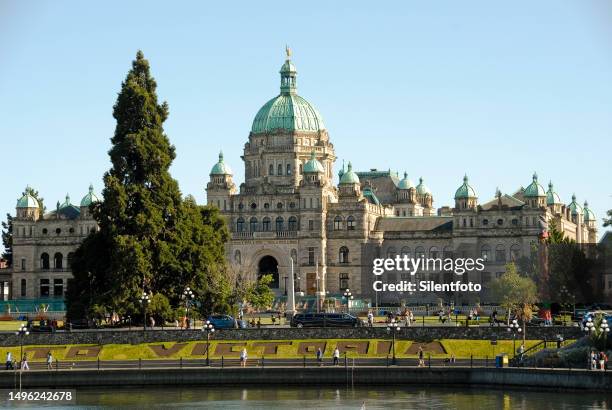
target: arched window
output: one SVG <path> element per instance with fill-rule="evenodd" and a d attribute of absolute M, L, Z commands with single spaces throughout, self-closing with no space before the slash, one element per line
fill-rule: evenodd
<path fill-rule="evenodd" d="M 418 247 L 416 248 L 415 249 L 415 258 L 418 258 L 425 257 L 425 249 L 422 247 Z"/>
<path fill-rule="evenodd" d="M 271 164 L 269 166 L 269 175 L 273 176 L 274 174 L 274 166 L 275 165 Z"/>
<path fill-rule="evenodd" d="M 262 231 L 266 232 L 271 230 L 271 222 L 269 217 L 264 217 L 262 223 Z"/>
<path fill-rule="evenodd" d="M 387 251 L 387 258 L 395 258 L 395 257 L 397 253 L 396 249 L 393 247 L 389 247 Z"/>
<path fill-rule="evenodd" d="M 349 262 L 349 250 L 347 247 L 343 246 L 339 249 L 339 263 L 344 264 L 348 264 Z"/>
<path fill-rule="evenodd" d="M 438 258 L 439 256 L 438 252 L 438 248 L 434 246 L 430 248 L 429 253 L 430 258 Z"/>
<path fill-rule="evenodd" d="M 257 225 L 258 221 L 256 217 L 251 217 L 249 223 L 249 230 L 252 232 L 256 232 L 257 230 Z"/>
<path fill-rule="evenodd" d="M 288 164 L 286 166 L 286 173 L 287 175 L 291 175 L 291 166 L 292 165 Z"/>
<path fill-rule="evenodd" d="M 72 266 L 74 255 L 74 253 L 73 252 L 69 252 L 67 255 L 67 268 L 69 268 L 69 270 Z"/>
<path fill-rule="evenodd" d="M 409 247 L 403 247 L 400 252 L 401 256 L 408 256 L 406 257 L 410 258 L 411 252 Z"/>
<path fill-rule="evenodd" d="M 491 247 L 488 245 L 486 244 L 481 247 L 481 258 L 486 262 L 491 260 Z"/>
<path fill-rule="evenodd" d="M 277 170 L 277 174 L 278 176 L 282 176 L 283 174 L 283 168 L 282 164 L 278 164 Z"/>
<path fill-rule="evenodd" d="M 295 216 L 291 216 L 288 220 L 288 230 L 291 231 L 297 231 L 297 222 L 298 222 L 296 217 Z"/>
<path fill-rule="evenodd" d="M 517 244 L 513 244 L 510 249 L 510 257 L 512 261 L 516 261 L 520 258 L 521 254 L 520 246 Z"/>
<path fill-rule="evenodd" d="M 283 218 L 279 216 L 279 217 L 276 218 L 276 231 L 281 231 L 283 230 L 284 220 Z"/>
<path fill-rule="evenodd" d="M 506 254 L 504 245 L 500 244 L 496 246 L 495 257 L 495 261 L 501 263 L 506 262 Z"/>
<path fill-rule="evenodd" d="M 342 228 L 342 217 L 338 215 L 334 219 L 334 230 L 341 230 Z"/>
<path fill-rule="evenodd" d="M 49 253 L 44 253 L 42 254 L 41 255 L 41 269 L 46 270 L 50 269 Z"/>
<path fill-rule="evenodd" d="M 62 269 L 63 267 L 63 256 L 62 254 L 58 252 L 59 253 L 55 253 L 54 258 L 54 268 L 57 269 Z"/>
<path fill-rule="evenodd" d="M 347 219 L 347 230 L 354 230 L 355 228 L 355 219 L 353 216 L 349 216 Z"/>
<path fill-rule="evenodd" d="M 243 218 L 241 217 L 237 219 L 236 226 L 236 231 L 239 232 L 243 232 L 244 230 L 244 226 L 245 222 Z"/>

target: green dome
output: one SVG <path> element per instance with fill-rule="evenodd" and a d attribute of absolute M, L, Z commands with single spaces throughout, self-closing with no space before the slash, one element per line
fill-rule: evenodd
<path fill-rule="evenodd" d="M 303 172 L 306 173 L 324 173 L 325 171 L 323 166 L 316 158 L 315 152 L 313 151 L 309 160 L 305 164 L 303 168 Z"/>
<path fill-rule="evenodd" d="M 424 183 L 422 176 L 420 179 L 419 177 L 419 183 L 416 188 L 417 193 L 420 195 L 427 195 L 425 194 L 431 195 L 431 191 L 429 189 Z"/>
<path fill-rule="evenodd" d="M 405 171 L 404 176 L 404 178 L 400 181 L 398 185 L 398 189 L 408 189 L 414 187 L 414 185 L 410 179 L 408 179 L 408 175 Z"/>
<path fill-rule="evenodd" d="M 294 65 L 290 61 L 288 52 L 287 59 L 281 68 L 281 94 L 270 100 L 258 111 L 253 122 L 251 132 L 254 133 L 262 133 L 271 132 L 276 130 L 297 131 L 316 132 L 325 129 L 322 117 L 316 108 L 305 99 L 297 95 L 296 76 L 297 72 Z"/>
<path fill-rule="evenodd" d="M 568 206 L 570 210 L 572 215 L 582 214 L 583 211 L 581 206 L 576 202 L 576 197 L 574 193 L 572 196 L 572 201 Z"/>
<path fill-rule="evenodd" d="M 65 199 L 64 203 L 63 203 L 60 205 L 59 206 L 60 209 L 63 208 L 67 207 L 72 206 L 70 198 L 68 193 L 67 192 Z"/>
<path fill-rule="evenodd" d="M 546 200 L 548 206 L 561 203 L 561 200 L 558 194 L 554 191 L 552 182 L 549 182 L 548 186 L 549 188 L 546 194 L 547 200 L 547 202 Z"/>
<path fill-rule="evenodd" d="M 94 192 L 93 187 L 94 186 L 90 184 L 88 193 L 83 197 L 80 203 L 81 208 L 82 207 L 87 207 L 91 205 L 92 203 L 96 202 L 100 202 L 100 200 Z"/>
<path fill-rule="evenodd" d="M 583 211 L 584 209 L 584 221 L 595 221 L 596 219 L 595 215 L 592 210 L 591 211 L 588 207 L 588 203 L 589 202 L 585 201 Z"/>
<path fill-rule="evenodd" d="M 477 196 L 474 189 L 468 184 L 468 178 L 466 174 L 463 179 L 463 183 L 456 191 L 454 198 L 457 199 L 472 198 L 476 198 Z"/>
<path fill-rule="evenodd" d="M 538 183 L 538 178 L 536 173 L 534 173 L 532 179 L 532 183 L 526 188 L 525 189 L 523 193 L 524 197 L 539 197 L 546 196 L 546 193 L 542 185 Z"/>
<path fill-rule="evenodd" d="M 349 161 L 347 171 L 343 174 L 340 180 L 340 184 L 360 184 L 360 181 L 358 176 L 352 169 L 352 165 Z"/>
<path fill-rule="evenodd" d="M 210 173 L 210 175 L 232 175 L 232 172 L 230 168 L 224 163 L 224 159 L 223 154 L 221 151 L 219 154 L 219 158 L 218 162 L 214 165 Z"/>
<path fill-rule="evenodd" d="M 37 199 L 32 196 L 29 192 L 29 187 L 26 187 L 25 193 L 23 195 L 17 202 L 16 208 L 39 208 L 39 204 Z"/>

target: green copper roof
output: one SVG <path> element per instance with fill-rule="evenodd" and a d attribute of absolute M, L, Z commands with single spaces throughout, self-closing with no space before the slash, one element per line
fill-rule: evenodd
<path fill-rule="evenodd" d="M 526 188 L 525 189 L 523 193 L 524 197 L 539 197 L 546 196 L 546 193 L 542 185 L 538 183 L 538 180 L 537 173 L 534 172 L 532 179 L 532 183 Z"/>
<path fill-rule="evenodd" d="M 60 210 L 62 208 L 68 207 L 73 205 L 71 204 L 69 195 L 67 192 L 64 203 L 63 203 L 59 206 Z"/>
<path fill-rule="evenodd" d="M 219 158 L 218 162 L 214 165 L 210 173 L 210 175 L 232 175 L 232 172 L 230 168 L 224 163 L 224 159 L 223 154 L 221 151 L 219 154 Z"/>
<path fill-rule="evenodd" d="M 316 159 L 316 157 L 315 152 L 313 151 L 309 160 L 305 164 L 303 168 L 303 172 L 306 173 L 325 173 L 323 165 Z"/>
<path fill-rule="evenodd" d="M 404 176 L 404 178 L 398 182 L 398 189 L 408 189 L 414 187 L 414 186 L 413 182 L 409 179 L 408 180 L 408 175 L 405 171 Z"/>
<path fill-rule="evenodd" d="M 376 205 L 380 205 L 380 201 L 379 200 L 372 190 L 371 187 L 367 186 L 368 187 L 365 187 L 363 191 L 363 195 L 368 201 L 369 202 Z"/>
<path fill-rule="evenodd" d="M 296 76 L 297 72 L 294 65 L 290 62 L 290 53 L 288 52 L 287 59 L 281 68 L 281 94 L 270 100 L 258 111 L 253 122 L 251 132 L 254 133 L 261 133 L 270 132 L 276 130 L 299 131 L 305 131 L 316 132 L 325 129 L 322 117 L 316 108 L 306 100 L 297 94 Z"/>
<path fill-rule="evenodd" d="M 39 205 L 38 200 L 28 193 L 30 187 L 26 187 L 25 194 L 17 201 L 16 208 L 39 208 Z"/>
<path fill-rule="evenodd" d="M 584 213 L 584 221 L 594 221 L 596 220 L 595 215 L 592 210 L 591 211 L 588 207 L 588 202 L 586 201 L 585 200 L 583 209 Z"/>
<path fill-rule="evenodd" d="M 454 198 L 457 199 L 472 198 L 476 198 L 477 196 L 475 191 L 468 183 L 468 178 L 466 174 L 463 179 L 463 183 L 456 191 Z"/>
<path fill-rule="evenodd" d="M 92 203 L 96 202 L 100 202 L 100 200 L 94 192 L 93 186 L 94 185 L 90 184 L 88 192 L 82 199 L 80 203 L 81 208 L 82 207 L 87 207 L 91 205 Z"/>
<path fill-rule="evenodd" d="M 575 194 L 573 194 L 572 197 L 572 201 L 568 206 L 570 210 L 572 215 L 582 214 L 582 207 L 577 203 Z"/>
<path fill-rule="evenodd" d="M 340 180 L 340 184 L 360 184 L 360 181 L 358 176 L 352 169 L 352 165 L 349 161 L 347 171 L 343 174 Z"/>
<path fill-rule="evenodd" d="M 419 178 L 419 183 L 416 188 L 417 193 L 421 195 L 425 195 L 427 194 L 431 195 L 431 191 L 429 189 L 424 183 L 424 181 L 422 177 Z"/>
<path fill-rule="evenodd" d="M 547 200 L 547 205 L 560 204 L 561 200 L 558 194 L 554 191 L 552 182 L 549 182 L 548 187 L 549 188 L 546 194 Z"/>

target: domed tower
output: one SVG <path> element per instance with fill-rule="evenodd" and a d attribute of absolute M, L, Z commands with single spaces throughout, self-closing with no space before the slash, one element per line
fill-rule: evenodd
<path fill-rule="evenodd" d="M 16 219 L 37 221 L 41 216 L 41 211 L 39 202 L 32 194 L 32 189 L 28 186 L 27 186 L 21 198 L 17 200 L 16 209 Z"/>
<path fill-rule="evenodd" d="M 412 181 L 408 177 L 407 172 L 404 172 L 404 178 L 398 182 L 398 187 L 397 198 L 398 202 L 403 203 L 415 203 L 416 195 L 416 189 Z"/>
<path fill-rule="evenodd" d="M 572 201 L 568 204 L 568 208 L 570 212 L 570 217 L 572 221 L 573 222 L 577 224 L 578 223 L 582 222 L 583 210 L 581 206 L 578 203 L 576 199 L 576 195 L 574 193 L 572 196 Z"/>
<path fill-rule="evenodd" d="M 339 183 L 339 197 L 361 197 L 361 190 L 360 181 L 358 176 L 352 169 L 352 165 L 349 161 L 347 171 L 343 173 Z"/>
<path fill-rule="evenodd" d="M 476 209 L 477 205 L 477 196 L 475 191 L 469 184 L 467 175 L 465 175 L 463 179 L 463 184 L 457 189 L 454 197 L 455 201 L 455 209 L 458 210 Z"/>
<path fill-rule="evenodd" d="M 546 206 L 546 201 L 547 195 L 542 185 L 538 181 L 538 177 L 535 171 L 532 177 L 532 183 L 523 191 L 523 196 L 527 204 L 532 208 L 542 208 Z"/>
<path fill-rule="evenodd" d="M 302 184 L 320 184 L 325 181 L 323 177 L 325 173 L 325 170 L 322 164 L 316 159 L 316 155 L 314 151 L 311 154 L 310 160 L 305 163 L 303 167 L 303 177 Z"/>
<path fill-rule="evenodd" d="M 249 137 L 249 141 L 245 144 L 243 159 L 245 163 L 245 190 L 250 193 L 262 188 L 263 183 L 278 187 L 284 192 L 290 187 L 297 188 L 303 176 L 304 164 L 309 161 L 313 152 L 324 170 L 322 178 L 331 181 L 333 166 L 336 157 L 321 115 L 311 103 L 297 94 L 297 71 L 291 60 L 291 52 L 288 48 L 286 59 L 280 70 L 280 94 L 267 102 L 256 114 Z"/>
<path fill-rule="evenodd" d="M 207 200 L 209 205 L 216 205 L 220 210 L 225 211 L 230 210 L 231 206 L 230 201 L 230 196 L 236 193 L 236 188 L 232 178 L 233 175 L 231 169 L 225 164 L 223 154 L 224 153 L 220 152 L 218 161 L 211 170 L 210 175 L 210 180 L 207 185 L 206 189 L 207 195 Z"/>
<path fill-rule="evenodd" d="M 583 210 L 583 218 L 585 230 L 584 235 L 586 242 L 591 243 L 597 243 L 597 236 L 596 219 L 595 215 L 592 210 L 588 207 L 588 203 L 585 199 Z"/>
<path fill-rule="evenodd" d="M 551 180 L 548 185 L 548 190 L 546 193 L 546 205 L 551 209 L 554 214 L 559 214 L 562 210 L 562 202 L 558 194 L 554 190 Z"/>
<path fill-rule="evenodd" d="M 94 189 L 92 183 L 89 186 L 88 192 L 82 199 L 80 203 L 80 218 L 91 218 L 90 206 L 94 203 L 101 201 L 95 193 L 94 194 Z"/>
<path fill-rule="evenodd" d="M 416 196 L 417 201 L 423 208 L 423 215 L 426 216 L 434 215 L 433 204 L 433 198 L 430 189 L 426 186 L 422 177 L 419 178 L 419 183 L 416 187 Z"/>

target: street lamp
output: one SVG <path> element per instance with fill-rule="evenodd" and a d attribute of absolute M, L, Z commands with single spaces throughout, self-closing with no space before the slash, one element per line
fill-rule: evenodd
<path fill-rule="evenodd" d="M 346 299 L 347 303 L 347 313 L 351 312 L 350 311 L 350 302 L 353 298 L 353 296 L 349 289 L 347 288 L 343 294 L 343 298 Z"/>
<path fill-rule="evenodd" d="M 150 303 L 150 298 L 149 294 L 145 291 L 143 291 L 143 293 L 141 297 L 140 298 L 140 302 L 143 308 L 143 316 L 144 320 L 143 321 L 143 331 L 146 331 L 147 311 L 148 304 Z"/>
<path fill-rule="evenodd" d="M 19 389 L 21 393 L 21 380 L 23 369 L 23 351 L 24 337 L 28 335 L 29 335 L 29 330 L 26 324 L 22 324 L 19 329 L 16 333 L 17 336 L 19 336 L 20 342 L 20 362 L 19 383 Z"/>
<path fill-rule="evenodd" d="M 186 312 L 186 316 L 187 324 L 186 328 L 189 328 L 189 308 L 195 296 L 193 292 L 188 285 L 183 292 L 182 298 L 185 300 Z"/>
<path fill-rule="evenodd" d="M 210 334 L 215 332 L 213 331 L 215 331 L 213 324 L 212 324 L 207 320 L 204 325 L 202 329 L 202 330 L 206 332 L 207 336 L 206 360 L 206 366 L 210 366 L 209 358 L 210 338 Z"/>
<path fill-rule="evenodd" d="M 395 365 L 396 363 L 395 339 L 396 332 L 400 331 L 400 326 L 398 322 L 397 323 L 394 317 L 390 322 L 387 327 L 387 332 L 390 332 L 392 335 L 392 364 Z"/>
<path fill-rule="evenodd" d="M 515 320 L 514 318 L 508 327 L 508 331 L 512 331 L 513 335 L 513 358 L 516 357 L 516 337 L 517 333 L 521 334 L 522 330 L 520 325 L 516 319 Z"/>
<path fill-rule="evenodd" d="M 584 327 L 584 329 L 585 333 L 589 334 L 595 331 L 595 326 L 591 317 L 589 317 Z"/>

